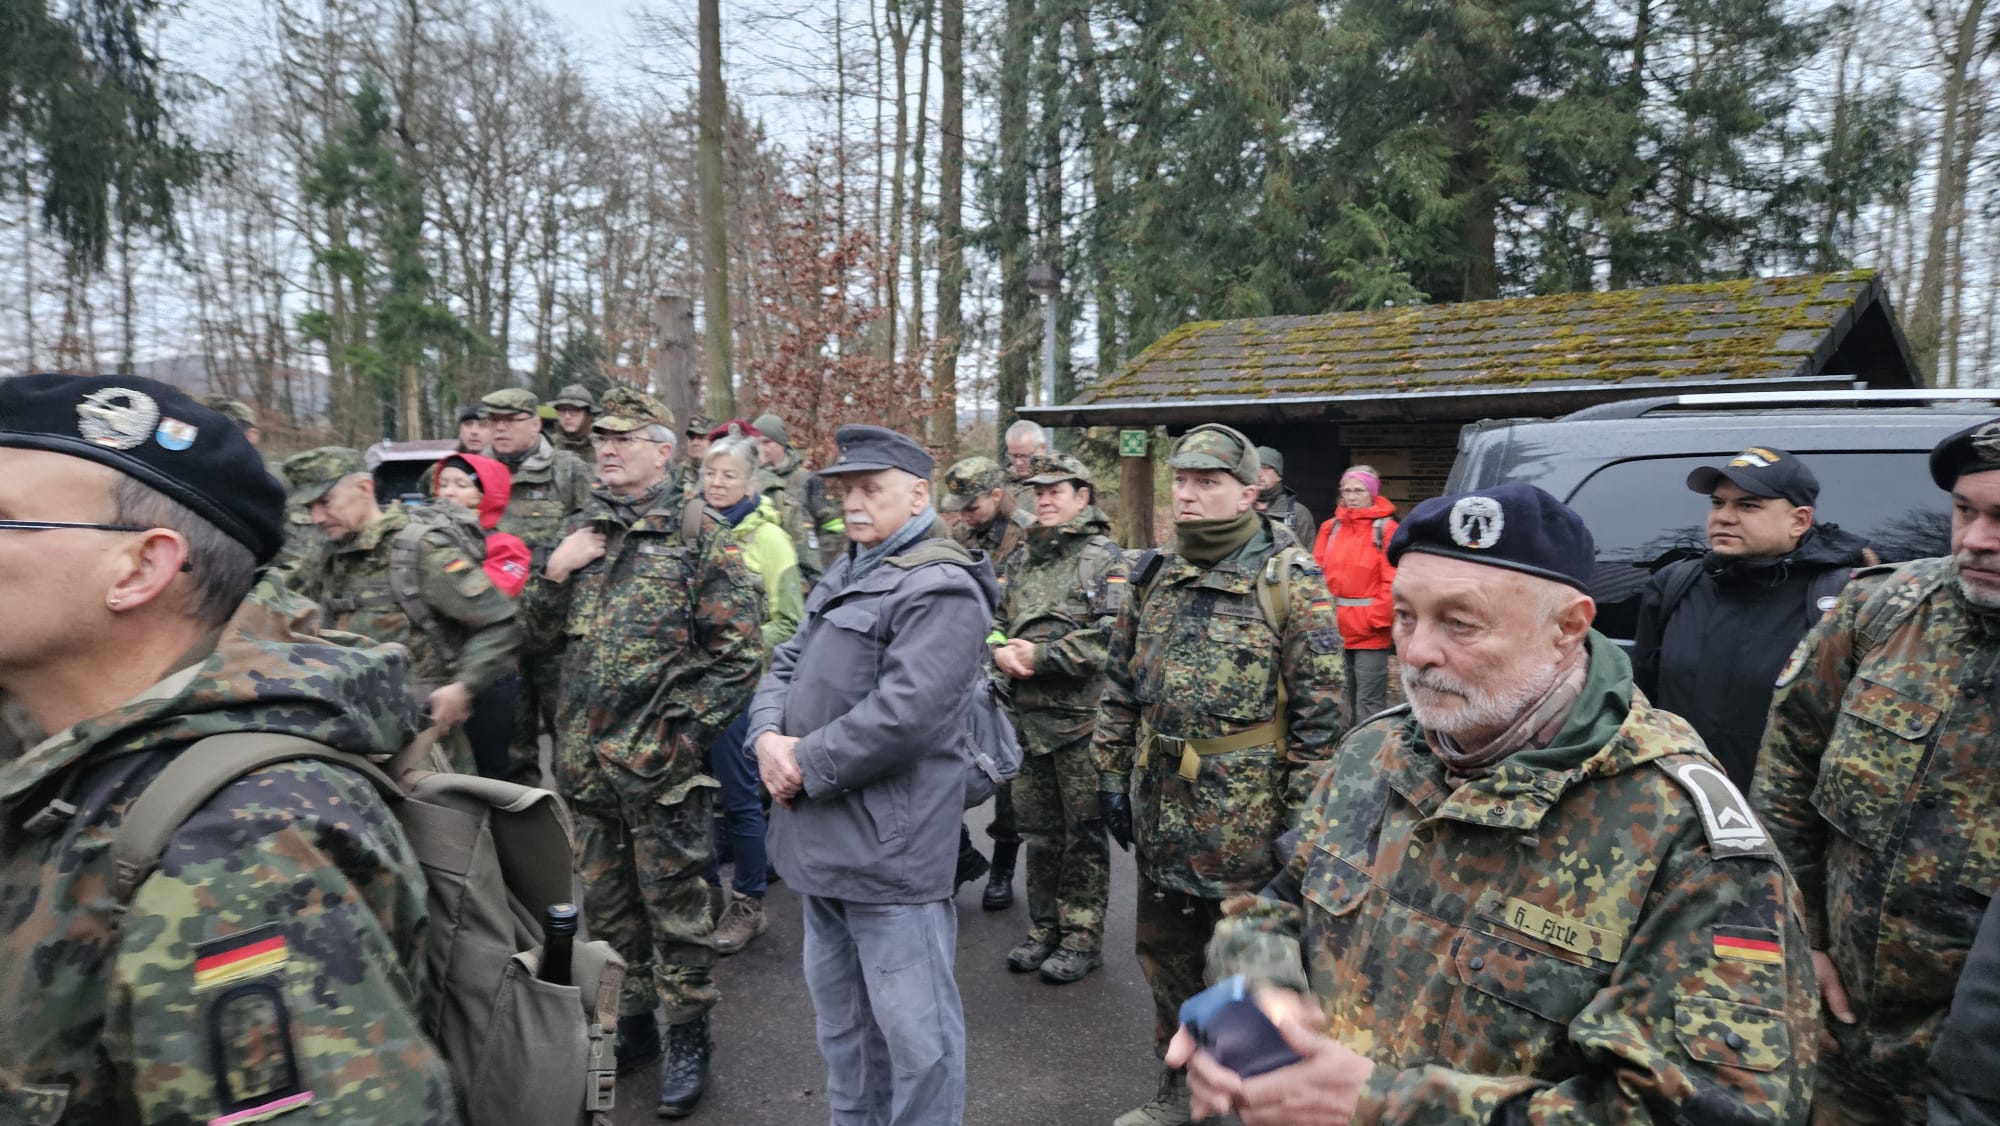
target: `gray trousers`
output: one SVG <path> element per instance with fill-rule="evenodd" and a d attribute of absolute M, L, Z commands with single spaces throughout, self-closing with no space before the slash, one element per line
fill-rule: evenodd
<path fill-rule="evenodd" d="M 817 1040 L 827 1066 L 831 1126 L 960 1126 L 965 1096 L 965 1023 L 953 969 L 958 916 L 950 898 L 919 905 L 877 905 L 802 895 L 805 979 L 814 1004 Z"/>
<path fill-rule="evenodd" d="M 1387 708 L 1387 678 L 1390 649 L 1370 650 L 1344 649 L 1345 673 L 1345 701 L 1347 709 L 1347 722 L 1350 727 Z"/>

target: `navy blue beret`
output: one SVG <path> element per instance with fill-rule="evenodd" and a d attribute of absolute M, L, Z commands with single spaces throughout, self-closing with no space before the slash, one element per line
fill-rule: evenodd
<path fill-rule="evenodd" d="M 1432 554 L 1503 568 L 1570 585 L 1587 593 L 1595 559 L 1594 541 L 1581 516 L 1547 492 L 1530 484 L 1510 483 L 1468 493 L 1431 499 L 1420 503 L 1400 525 L 1386 551 L 1392 566 L 1408 551 Z"/>
<path fill-rule="evenodd" d="M 136 376 L 75 376 L 56 374 L 32 374 L 0 378 L 0 446 L 64 454 L 101 464 L 137 480 L 185 506 L 252 551 L 260 565 L 274 558 L 284 542 L 284 489 L 267 470 L 258 452 L 235 423 L 171 385 Z"/>

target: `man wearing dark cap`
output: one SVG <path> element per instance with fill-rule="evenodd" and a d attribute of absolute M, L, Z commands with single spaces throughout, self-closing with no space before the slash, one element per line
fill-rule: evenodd
<path fill-rule="evenodd" d="M 555 448 L 569 452 L 587 462 L 594 459 L 594 452 L 591 445 L 592 415 L 596 408 L 596 401 L 584 385 L 578 383 L 564 386 L 555 398 L 550 401 L 556 412 L 557 427 L 550 439 Z"/>
<path fill-rule="evenodd" d="M 27 375 L 0 379 L 0 693 L 15 724 L 0 762 L 0 1122 L 244 1122 L 307 1107 L 333 1121 L 456 1122 L 450 1074 L 420 1024 L 426 887 L 408 841 L 369 781 L 329 762 L 294 761 L 253 771 L 222 789 L 172 831 L 160 865 L 122 894 L 111 847 L 132 801 L 178 755 L 211 735 L 260 732 L 303 736 L 355 754 L 391 754 L 409 738 L 406 656 L 397 648 L 340 647 L 293 631 L 307 606 L 272 583 L 250 591 L 282 541 L 284 493 L 235 424 L 168 385 L 137 377 Z"/>
<path fill-rule="evenodd" d="M 704 874 L 713 853 L 714 779 L 706 773 L 707 750 L 744 710 L 763 664 L 763 585 L 744 564 L 741 550 L 697 499 L 682 499 L 669 472 L 675 436 L 671 412 L 655 398 L 628 386 L 608 390 L 593 428 L 600 486 L 522 594 L 532 633 L 563 637 L 562 698 L 551 765 L 557 788 L 574 811 L 585 920 L 593 937 L 609 941 L 627 961 L 616 1052 L 621 1071 L 636 1068 L 661 1053 L 656 1011 L 664 1008 L 669 1037 L 659 1077 L 658 1111 L 669 1118 L 691 1114 L 706 1089 L 712 1046 L 707 1016 L 719 999 L 712 972 L 717 957 Z"/>
<path fill-rule="evenodd" d="M 849 425 L 838 430 L 839 457 L 821 472 L 839 493 L 852 546 L 812 589 L 798 633 L 777 648 L 751 708 L 748 737 L 774 802 L 768 837 L 771 862 L 802 901 L 805 977 L 814 1002 L 818 1043 L 827 1063 L 831 1122 L 887 1126 L 957 1126 L 965 1100 L 964 1017 L 952 970 L 957 920 L 951 899 L 968 768 L 962 747 L 976 678 L 986 675 L 985 639 L 1000 597 L 990 566 L 948 538 L 930 503 L 932 458 L 908 436 L 881 427 Z"/>
<path fill-rule="evenodd" d="M 1862 569 L 1780 672 L 1751 798 L 1800 882 L 1806 929 L 1827 1010 L 1826 1027 L 1837 1047 L 1818 1072 L 1814 1122 L 1836 1124 L 1923 1123 L 1925 1063 L 1988 899 L 2000 888 L 2000 835 L 1993 831 L 1996 799 L 1994 683 L 2000 664 L 2000 419 L 1965 429 L 1941 442 L 1929 457 L 1932 480 L 1952 498 L 1951 556 Z"/>
<path fill-rule="evenodd" d="M 491 424 L 480 415 L 481 407 L 475 404 L 460 407 L 457 417 L 456 440 L 456 453 L 485 455 L 490 436 Z M 438 466 L 434 464 L 425 469 L 418 479 L 418 491 L 425 496 L 435 495 L 435 482 Z"/>
<path fill-rule="evenodd" d="M 969 550 L 983 552 L 1004 588 L 1008 572 L 1027 552 L 1027 531 L 1036 523 L 1032 507 L 1019 506 L 1003 469 L 988 457 L 974 456 L 960 460 L 946 471 L 937 507 L 949 527 L 952 538 Z M 981 904 L 986 911 L 1004 910 L 1013 904 L 1013 878 L 1022 842 L 1010 782 L 996 788 L 993 814 L 985 828 L 994 845 L 990 863 L 974 849 L 969 834 L 963 838 L 957 878 L 961 883 L 987 876 Z"/>
<path fill-rule="evenodd" d="M 432 723 L 456 729 L 470 717 L 473 698 L 512 672 L 520 636 L 513 600 L 492 584 L 481 564 L 485 555 L 467 549 L 484 541 L 479 527 L 454 506 L 428 506 L 415 514 L 404 504 L 381 505 L 360 452 L 332 445 L 295 454 L 283 463 L 291 506 L 304 509 L 327 541 L 315 564 L 302 569 L 288 585 L 323 608 L 327 625 L 383 644 L 398 643 L 410 649 L 417 697 Z M 470 747 L 457 740 L 460 767 L 470 771 Z"/>
<path fill-rule="evenodd" d="M 1196 1115 L 1237 1114 L 1243 1122 L 1464 1123 L 1804 1123 L 1818 1036 L 1812 970 L 1794 908 L 1797 892 L 1768 835 L 1687 724 L 1635 694 L 1623 651 L 1592 628 L 1593 539 L 1575 513 L 1533 485 L 1511 484 L 1421 503 L 1392 537 L 1394 632 L 1407 702 L 1350 733 L 1315 791 L 1281 874 L 1258 896 L 1233 901 L 1208 950 L 1213 975 L 1246 975 L 1298 1062 L 1252 1077 L 1239 1076 L 1179 1032 L 1169 1062 L 1188 1065 Z"/>
<path fill-rule="evenodd" d="M 1698 467 L 1686 478 L 1689 490 L 1708 496 L 1708 554 L 1676 562 L 1657 572 L 1640 596 L 1633 660 L 1635 685 L 1657 706 L 1688 719 L 1740 790 L 1749 789 L 1775 678 L 1800 638 L 1832 605 L 1854 570 L 1868 564 L 1865 540 L 1814 519 L 1818 482 L 1805 462 L 1782 450 L 1753 446 L 1720 467 Z"/>
<path fill-rule="evenodd" d="M 486 395 L 479 404 L 479 415 L 489 426 L 487 454 L 506 465 L 512 477 L 512 492 L 496 530 L 517 536 L 529 546 L 536 569 L 544 566 L 569 520 L 587 503 L 592 483 L 592 468 L 574 454 L 558 449 L 543 435 L 538 415 L 539 401 L 533 393 L 523 388 L 505 388 Z M 529 785 L 541 784 L 540 738 L 544 729 L 553 734 L 560 691 L 561 636 L 543 636 L 529 624 L 521 645 L 520 684 L 507 779 Z"/>
<path fill-rule="evenodd" d="M 1344 664 L 1336 617 L 1320 570 L 1271 518 L 1255 510 L 1259 459 L 1249 439 L 1232 428 L 1211 424 L 1193 428 L 1176 443 L 1172 455 L 1175 540 L 1170 550 L 1145 554 L 1132 566 L 1131 597 L 1114 624 L 1093 747 L 1101 814 L 1114 841 L 1137 852 L 1136 951 L 1155 1003 L 1154 1048 L 1163 1052 L 1178 1024 L 1178 1007 L 1206 985 L 1203 950 L 1227 897 L 1256 893 L 1280 869 L 1272 844 L 1293 826 L 1343 729 Z M 1173 1126 L 1191 1121 L 1184 1075 L 1168 1068 L 1153 1099 L 1116 1119 L 1116 1126 Z"/>
<path fill-rule="evenodd" d="M 691 496 L 702 492 L 701 466 L 710 445 L 709 435 L 716 425 L 706 414 L 692 414 L 683 430 L 684 443 L 678 459 L 677 482 L 683 494 Z"/>
<path fill-rule="evenodd" d="M 1028 547 L 1003 576 L 1004 601 L 991 638 L 995 668 L 1007 680 L 1011 714 L 1025 754 L 1021 775 L 1007 785 L 1028 847 L 1027 884 L 1030 932 L 1007 956 L 1008 969 L 1059 984 L 1075 982 L 1103 964 L 1102 939 L 1109 887 L 1109 848 L 1097 801 L 1097 772 L 1090 748 L 1113 624 L 1126 599 L 1129 571 L 1124 553 L 1109 536 L 1109 520 L 1094 507 L 1090 470 L 1075 458 L 1058 452 L 1033 455 L 1027 481 L 1037 492 L 1037 525 L 1028 531 Z"/>
<path fill-rule="evenodd" d="M 1311 512 L 1283 482 L 1285 464 L 1283 454 L 1273 447 L 1261 446 L 1257 448 L 1259 458 L 1259 490 L 1256 508 L 1287 528 L 1299 544 L 1309 548 L 1314 544 L 1318 529 Z"/>

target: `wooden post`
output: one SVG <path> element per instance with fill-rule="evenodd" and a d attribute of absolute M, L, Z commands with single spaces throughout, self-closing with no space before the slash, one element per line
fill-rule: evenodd
<path fill-rule="evenodd" d="M 1154 467 L 1151 452 L 1151 430 L 1122 430 L 1120 434 L 1121 468 L 1120 493 L 1120 516 L 1117 538 L 1120 545 L 1130 551 L 1153 547 L 1154 495 Z"/>
<path fill-rule="evenodd" d="M 655 299 L 655 329 L 658 341 L 653 373 L 653 382 L 663 402 L 673 411 L 679 425 L 684 427 L 691 416 L 703 408 L 694 365 L 695 339 L 691 298 L 683 295 L 666 295 Z"/>

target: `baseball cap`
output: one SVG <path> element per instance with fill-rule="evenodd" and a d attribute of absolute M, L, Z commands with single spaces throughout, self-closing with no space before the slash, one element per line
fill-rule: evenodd
<path fill-rule="evenodd" d="M 1690 472 L 1686 480 L 1687 487 L 1694 492 L 1710 496 L 1721 481 L 1727 480 L 1750 494 L 1762 497 L 1782 499 L 1799 506 L 1812 506 L 1816 501 L 1820 485 L 1811 470 L 1795 456 L 1776 448 L 1758 446 L 1747 448 L 1721 467 L 1699 467 Z"/>

